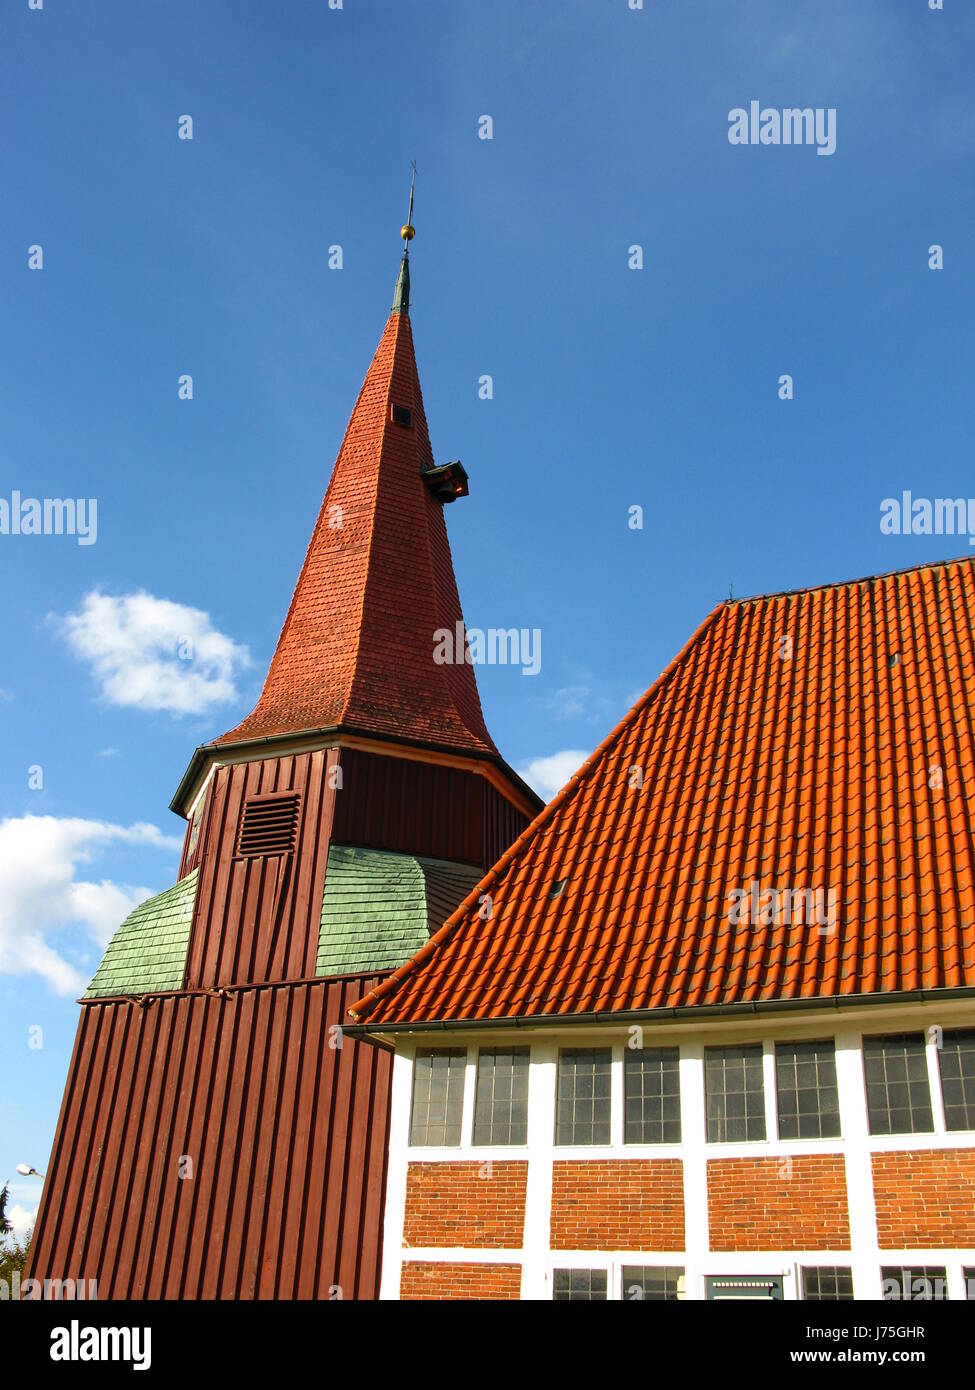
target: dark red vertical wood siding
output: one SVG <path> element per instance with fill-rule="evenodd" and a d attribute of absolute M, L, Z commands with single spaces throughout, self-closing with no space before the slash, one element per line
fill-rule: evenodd
<path fill-rule="evenodd" d="M 522 832 L 529 822 L 527 817 L 520 812 L 487 781 L 483 780 L 484 808 L 482 862 L 485 870 L 494 865 L 504 852 Z"/>
<path fill-rule="evenodd" d="M 437 764 L 372 754 L 356 749 L 341 749 L 342 793 L 336 797 L 333 837 L 336 842 L 373 847 L 490 867 L 528 822 L 482 775 Z"/>
<path fill-rule="evenodd" d="M 190 841 L 192 830 L 192 815 L 186 825 L 179 869 L 177 879 L 181 880 L 198 865 L 206 840 L 207 819 L 212 801 L 212 783 L 203 795 L 199 832 L 196 843 L 191 850 Z"/>
<path fill-rule="evenodd" d="M 388 1053 L 347 1038 L 333 1049 L 331 1026 L 343 1022 L 348 1005 L 382 977 L 357 977 L 231 991 L 227 996 L 173 995 L 143 1003 L 111 1001 L 83 1006 L 27 1276 L 96 1279 L 99 1298 L 329 1298 L 337 1286 L 343 1298 L 374 1298 L 379 1287 L 391 1062 Z M 193 1162 L 193 1178 L 179 1178 L 179 1164 L 186 1156 Z"/>
<path fill-rule="evenodd" d="M 136 1001 L 99 1001 L 84 1005 L 30 1257 L 30 1277 L 96 1279 L 101 1298 L 328 1298 L 337 1286 L 344 1298 L 378 1295 L 391 1075 L 391 1058 L 379 1049 L 346 1039 L 340 1051 L 328 1046 L 350 1003 L 372 989 L 381 976 L 314 980 L 329 841 L 491 866 L 527 822 L 483 777 L 463 769 L 335 747 L 221 767 L 214 772 L 195 854 L 184 853 L 181 876 L 197 863 L 200 871 L 183 992 Z M 242 804 L 253 794 L 288 790 L 301 794 L 296 849 L 291 855 L 246 859 L 234 855 Z M 180 1161 L 192 1161 L 193 1178 L 179 1178 Z M 341 766 L 341 786 L 329 787 L 334 766 Z"/>
<path fill-rule="evenodd" d="M 185 980 L 186 989 L 305 978 L 314 976 L 327 857 L 336 792 L 329 787 L 328 769 L 338 760 L 337 748 L 218 768 L 214 775 Z M 300 796 L 297 846 L 293 855 L 250 859 L 235 858 L 236 839 L 242 804 L 247 798 L 262 792 L 296 790 Z"/>

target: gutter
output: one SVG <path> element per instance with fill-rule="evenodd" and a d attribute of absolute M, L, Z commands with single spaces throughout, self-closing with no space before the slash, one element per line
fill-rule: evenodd
<path fill-rule="evenodd" d="M 975 997 L 975 985 L 955 988 L 828 996 L 800 999 L 779 999 L 699 1006 L 691 1005 L 609 1012 L 605 1011 L 562 1015 L 527 1015 L 488 1019 L 456 1019 L 433 1021 L 342 1025 L 343 1034 L 372 1041 L 376 1035 L 496 1030 L 506 1028 L 570 1027 L 603 1024 L 653 1023 L 691 1019 L 724 1018 L 778 1013 L 823 1011 L 889 1004 L 914 1004 L 958 1001 Z"/>

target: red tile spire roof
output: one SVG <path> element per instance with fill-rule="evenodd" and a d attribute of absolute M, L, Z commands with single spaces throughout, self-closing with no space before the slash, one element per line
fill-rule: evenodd
<path fill-rule="evenodd" d="M 623 1014 L 656 1009 L 745 1006 L 975 987 L 975 566 L 966 558 L 867 579 L 721 604 L 578 773 L 527 829 L 428 944 L 351 1010 L 373 1031 L 389 1023 Z M 795 892 L 823 892 L 822 908 L 805 898 L 800 912 Z"/>
<path fill-rule="evenodd" d="M 394 306 L 353 410 L 259 701 L 252 714 L 217 740 L 218 744 L 339 726 L 356 732 L 432 744 L 452 751 L 499 758 L 483 719 L 472 665 L 435 663 L 433 656 L 437 629 L 456 633 L 463 620 L 442 508 L 420 478 L 421 466 L 433 459 L 416 366 L 409 312 L 409 254 L 401 264 Z M 409 411 L 409 424 L 392 420 L 392 406 Z"/>

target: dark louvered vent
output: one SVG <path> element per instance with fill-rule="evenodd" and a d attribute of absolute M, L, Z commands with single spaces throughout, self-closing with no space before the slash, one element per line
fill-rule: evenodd
<path fill-rule="evenodd" d="M 254 796 L 244 803 L 240 823 L 237 846 L 237 857 L 248 858 L 282 855 L 292 852 L 295 846 L 300 799 L 298 793 L 289 792 Z"/>
<path fill-rule="evenodd" d="M 402 426 L 408 427 L 412 427 L 412 411 L 408 408 L 391 402 L 391 418 L 392 422 Z"/>

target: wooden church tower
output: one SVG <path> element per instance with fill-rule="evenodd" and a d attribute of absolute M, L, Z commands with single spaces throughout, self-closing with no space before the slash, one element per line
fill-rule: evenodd
<path fill-rule="evenodd" d="M 463 623 L 445 525 L 444 504 L 468 491 L 461 464 L 434 465 L 415 361 L 409 310 L 409 222 L 393 307 L 349 422 L 260 698 L 254 711 L 231 731 L 196 750 L 171 806 L 188 821 L 178 884 L 139 907 L 119 928 L 85 996 L 30 1257 L 28 1276 L 95 1280 L 101 1298 L 369 1298 L 378 1295 L 391 1075 L 389 1054 L 342 1036 L 347 1007 L 409 957 L 436 930 L 540 808 L 536 796 L 501 759 L 484 724 L 472 664 L 437 665 L 434 632 Z"/>

